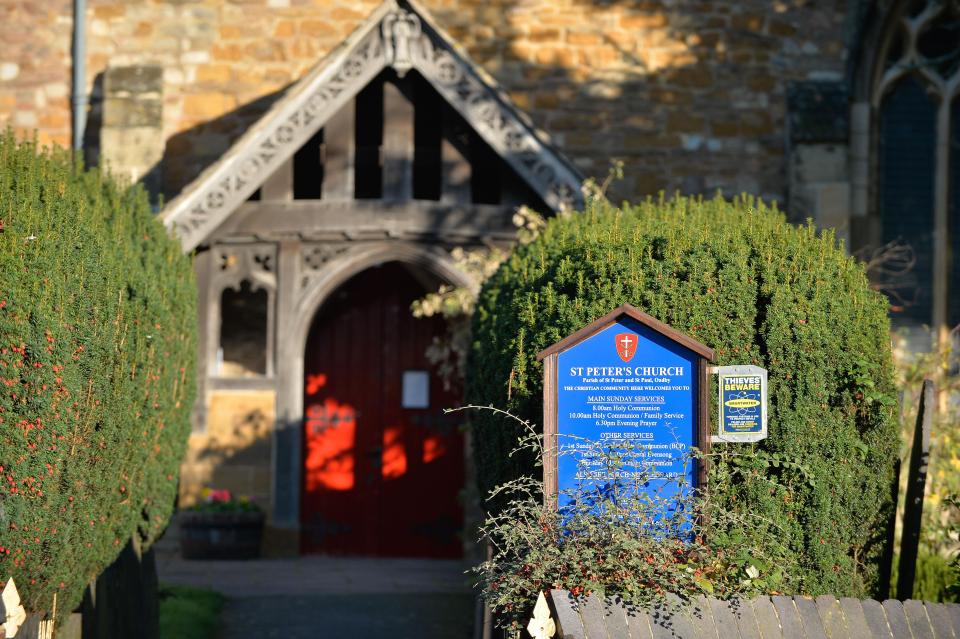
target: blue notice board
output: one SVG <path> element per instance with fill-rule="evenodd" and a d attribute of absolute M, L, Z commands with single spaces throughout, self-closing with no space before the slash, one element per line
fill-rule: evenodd
<path fill-rule="evenodd" d="M 555 412 L 551 413 L 550 400 L 545 402 L 545 434 L 555 435 L 556 457 L 545 461 L 545 478 L 550 465 L 557 464 L 555 486 L 548 480 L 547 491 L 555 490 L 560 509 L 584 491 L 604 490 L 619 484 L 619 490 L 635 488 L 667 500 L 676 499 L 685 490 L 697 484 L 697 467 L 690 457 L 691 447 L 700 445 L 702 388 L 705 372 L 704 359 L 712 359 L 713 351 L 637 310 L 626 305 L 540 354 L 546 359 L 545 374 L 556 376 L 545 384 L 548 395 L 555 396 Z M 630 442 L 628 462 L 612 469 L 605 451 L 621 442 Z"/>

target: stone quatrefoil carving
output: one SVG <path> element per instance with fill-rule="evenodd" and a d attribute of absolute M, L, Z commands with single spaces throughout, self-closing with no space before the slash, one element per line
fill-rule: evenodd
<path fill-rule="evenodd" d="M 191 250 L 207 239 L 212 231 L 256 190 L 265 177 L 269 175 L 333 115 L 346 99 L 356 94 L 384 68 L 390 66 L 402 76 L 412 69 L 418 70 L 515 171 L 556 211 L 578 204 L 580 178 L 568 163 L 542 142 L 496 89 L 484 82 L 470 64 L 414 12 L 395 6 L 379 21 L 377 28 L 369 28 L 331 73 L 323 72 L 324 81 L 317 83 L 315 78 L 305 86 L 296 86 L 283 108 L 269 113 L 261 132 L 251 139 L 240 139 L 250 147 L 237 149 L 201 178 L 197 186 L 170 203 L 163 216 L 166 225 L 175 227 L 186 250 Z"/>
<path fill-rule="evenodd" d="M 350 249 L 350 246 L 346 244 L 304 244 L 301 251 L 301 289 L 306 289 L 309 285 L 311 280 L 317 276 L 326 263 L 338 257 Z"/>
<path fill-rule="evenodd" d="M 213 290 L 220 291 L 228 287 L 239 291 L 244 281 L 249 283 L 251 291 L 266 289 L 271 291 L 276 289 L 276 246 L 272 244 L 219 244 L 214 247 L 214 283 Z"/>

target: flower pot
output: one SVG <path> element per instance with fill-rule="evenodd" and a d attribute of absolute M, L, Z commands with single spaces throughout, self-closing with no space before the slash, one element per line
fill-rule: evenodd
<path fill-rule="evenodd" d="M 185 511 L 180 513 L 180 545 L 182 557 L 186 559 L 253 559 L 259 557 L 265 515 L 261 512 L 207 512 Z"/>

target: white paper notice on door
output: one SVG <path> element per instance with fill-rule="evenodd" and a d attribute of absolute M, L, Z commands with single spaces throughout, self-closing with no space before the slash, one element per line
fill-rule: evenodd
<path fill-rule="evenodd" d="M 410 409 L 429 408 L 429 375 L 428 371 L 418 370 L 405 370 L 402 376 L 402 408 Z"/>

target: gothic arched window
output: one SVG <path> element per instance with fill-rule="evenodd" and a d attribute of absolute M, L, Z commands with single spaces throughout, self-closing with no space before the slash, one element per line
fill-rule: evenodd
<path fill-rule="evenodd" d="M 218 244 L 213 247 L 213 269 L 207 286 L 208 306 L 210 310 L 207 358 L 207 373 L 211 378 L 224 381 L 234 378 L 272 377 L 274 372 L 273 360 L 274 326 L 274 302 L 276 294 L 275 247 L 269 244 L 250 243 L 246 244 Z"/>
<path fill-rule="evenodd" d="M 880 241 L 885 244 L 900 242 L 912 248 L 912 266 L 899 277 L 880 282 L 890 297 L 894 326 L 930 326 L 939 332 L 960 323 L 960 91 L 960 0 L 913 0 L 901 4 L 892 15 L 878 58 L 872 101 L 876 119 L 875 134 L 874 193 Z"/>
<path fill-rule="evenodd" d="M 267 356 L 269 301 L 268 291 L 263 288 L 253 289 L 250 280 L 244 279 L 237 288 L 226 287 L 221 294 L 220 317 L 219 348 L 217 352 L 216 375 L 223 377 L 247 377 L 267 374 Z"/>

